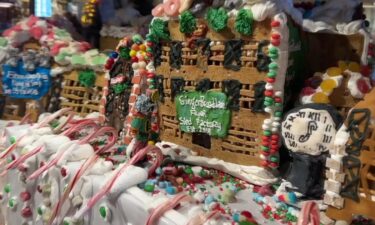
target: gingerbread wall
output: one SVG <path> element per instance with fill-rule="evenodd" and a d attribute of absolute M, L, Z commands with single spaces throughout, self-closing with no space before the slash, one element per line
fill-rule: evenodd
<path fill-rule="evenodd" d="M 160 103 L 159 108 L 161 131 L 161 140 L 173 142 L 190 148 L 202 155 L 210 157 L 215 157 L 227 161 L 241 164 L 252 165 L 257 165 L 260 160 L 258 153 L 261 141 L 263 120 L 270 116 L 265 113 L 256 113 L 252 112 L 255 100 L 255 96 L 254 85 L 266 79 L 266 72 L 259 72 L 256 67 L 257 65 L 257 53 L 259 42 L 266 40 L 270 40 L 270 19 L 260 23 L 255 23 L 254 35 L 250 37 L 241 37 L 232 30 L 228 28 L 225 32 L 216 33 L 209 30 L 206 37 L 214 41 L 220 41 L 210 46 L 210 55 L 206 61 L 206 65 L 197 66 L 198 58 L 202 56 L 198 48 L 193 49 L 186 47 L 182 47 L 182 64 L 180 69 L 172 69 L 170 65 L 171 42 L 167 42 L 163 43 L 161 53 L 162 63 L 157 69 L 157 74 L 163 76 L 163 81 L 164 103 Z M 211 144 L 211 148 L 206 148 L 197 144 L 193 144 L 193 135 L 180 131 L 178 122 L 176 116 L 176 109 L 174 101 L 172 101 L 171 80 L 174 78 L 183 78 L 185 85 L 185 90 L 195 90 L 199 81 L 206 78 L 210 79 L 212 90 L 218 91 L 222 90 L 224 80 L 238 80 L 241 84 L 238 111 L 232 111 L 231 124 L 226 138 L 210 138 Z M 242 38 L 244 42 L 242 49 L 241 64 L 241 68 L 238 72 L 224 68 L 224 61 L 225 41 L 238 38 Z M 169 25 L 171 36 L 173 41 L 181 41 L 186 43 L 187 39 L 178 31 L 178 22 L 170 22 Z M 263 52 L 267 53 L 267 47 L 265 47 Z M 234 23 L 231 20 L 229 24 Z"/>

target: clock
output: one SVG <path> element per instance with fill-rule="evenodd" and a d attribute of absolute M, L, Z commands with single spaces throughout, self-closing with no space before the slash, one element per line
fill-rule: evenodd
<path fill-rule="evenodd" d="M 334 148 L 334 141 L 337 130 L 342 121 L 341 117 L 335 108 L 331 106 L 322 104 L 307 104 L 289 111 L 285 116 L 282 122 L 281 133 L 284 145 L 292 152 L 303 153 L 310 155 L 319 155 L 322 153 Z"/>

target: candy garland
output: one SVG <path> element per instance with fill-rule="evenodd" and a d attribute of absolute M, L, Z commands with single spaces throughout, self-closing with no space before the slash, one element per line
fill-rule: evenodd
<path fill-rule="evenodd" d="M 140 119 L 147 115 L 141 115 L 141 113 L 136 110 L 136 106 L 137 100 L 141 94 L 146 94 L 147 97 L 151 99 L 156 99 L 157 91 L 155 83 L 155 68 L 153 64 L 153 49 L 154 43 L 151 35 L 148 36 L 145 43 L 140 35 L 134 35 L 132 39 L 134 43 L 131 45 L 131 49 L 129 52 L 129 56 L 133 64 L 132 65 L 134 72 L 133 80 L 132 81 L 133 85 L 129 102 L 129 112 L 128 116 L 125 121 L 124 132 L 125 133 L 124 142 L 128 146 L 133 139 L 134 131 L 132 135 L 132 131 L 140 129 L 134 126 L 139 123 Z M 156 137 L 159 131 L 159 126 L 157 118 L 158 112 L 156 107 L 154 107 L 151 116 L 151 122 L 150 120 L 151 128 L 151 137 Z M 142 93 L 142 89 L 146 89 L 146 93 Z M 128 42 L 131 40 L 127 40 Z"/>
<path fill-rule="evenodd" d="M 271 44 L 269 47 L 269 56 L 272 62 L 268 65 L 269 69 L 267 75 L 266 82 L 265 98 L 264 103 L 265 107 L 265 111 L 271 115 L 271 118 L 265 119 L 261 129 L 263 129 L 262 144 L 260 154 L 262 160 L 261 165 L 267 168 L 276 169 L 279 165 L 279 159 L 278 152 L 280 144 L 280 136 L 279 134 L 280 122 L 282 118 L 283 106 L 283 93 L 287 61 L 285 63 L 285 59 L 288 59 L 287 51 L 288 45 L 288 36 L 287 19 L 285 14 L 276 14 L 271 23 L 272 30 L 271 39 Z"/>

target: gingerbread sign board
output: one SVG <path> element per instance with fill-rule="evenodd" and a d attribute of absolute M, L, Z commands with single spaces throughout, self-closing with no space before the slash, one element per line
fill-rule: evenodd
<path fill-rule="evenodd" d="M 176 103 L 177 115 L 181 131 L 188 133 L 205 133 L 213 137 L 217 137 L 221 138 L 226 136 L 227 134 L 230 123 L 231 113 L 227 107 L 228 99 L 224 93 L 220 92 L 209 91 L 204 93 L 200 92 L 192 91 L 190 92 L 185 92 L 178 95 L 175 100 Z"/>
<path fill-rule="evenodd" d="M 323 152 L 326 152 L 333 148 L 334 141 L 337 127 L 340 123 L 340 118 L 336 110 L 328 106 L 317 104 L 309 104 L 291 111 L 286 115 L 282 123 L 282 135 L 285 145 L 290 151 L 304 153 L 311 155 L 319 155 Z"/>

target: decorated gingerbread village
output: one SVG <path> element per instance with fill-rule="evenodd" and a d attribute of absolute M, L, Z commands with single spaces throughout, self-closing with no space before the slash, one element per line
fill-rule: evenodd
<path fill-rule="evenodd" d="M 82 50 L 84 43 L 69 41 L 48 41 L 51 36 L 63 33 L 48 24 L 45 28 L 38 27 L 42 22 L 33 17 L 6 32 L 3 39 L 14 45 L 25 34 L 25 25 L 32 24 L 31 35 L 41 34 L 39 49 L 45 45 L 54 57 L 55 70 L 62 74 L 61 110 L 46 116 L 41 115 L 38 122 L 32 125 L 25 124 L 9 125 L 3 129 L 0 180 L 4 190 L 0 197 L 1 213 L 5 219 L 16 218 L 8 224 L 64 224 L 203 225 L 238 225 L 373 224 L 375 216 L 372 210 L 375 205 L 374 143 L 374 112 L 375 46 L 362 17 L 362 4 L 355 0 L 301 0 L 297 1 L 271 0 L 163 0 L 152 11 L 153 18 L 147 35 L 134 34 L 122 38 L 104 62 L 101 53 L 88 49 Z M 4 45 L 6 64 L 13 61 L 11 48 Z M 101 118 L 77 118 L 98 110 Z M 89 23 L 92 15 L 88 13 L 84 20 Z M 96 5 L 96 1 L 86 3 Z"/>

